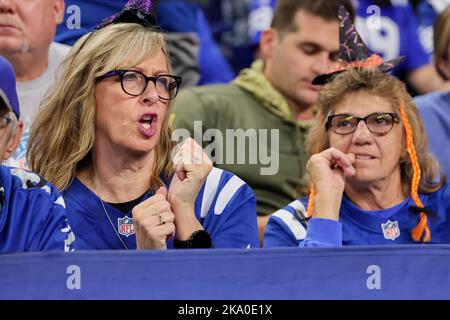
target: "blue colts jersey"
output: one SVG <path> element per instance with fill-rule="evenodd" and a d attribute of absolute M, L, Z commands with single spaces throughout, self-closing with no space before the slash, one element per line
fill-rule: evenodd
<path fill-rule="evenodd" d="M 417 211 L 412 208 L 416 206 L 410 197 L 395 206 L 387 209 L 368 211 L 359 208 L 344 195 L 341 206 L 339 221 L 325 219 L 313 218 L 307 221 L 305 217 L 308 199 L 304 198 L 296 201 L 274 213 L 270 218 L 264 237 L 264 247 L 286 247 L 290 246 L 313 247 L 335 247 L 345 245 L 376 245 L 415 244 L 410 234 L 411 230 L 418 224 L 420 217 Z M 429 194 L 419 194 L 420 198 L 428 212 L 428 225 L 431 231 L 431 244 L 450 244 L 450 188 L 448 183 L 436 192 Z"/>
<path fill-rule="evenodd" d="M 0 166 L 0 252 L 54 251 L 73 251 L 74 236 L 67 221 L 64 201 L 58 190 L 39 176 L 29 171 Z"/>
<path fill-rule="evenodd" d="M 215 248 L 250 248 L 259 247 L 256 212 L 256 200 L 252 190 L 246 183 L 231 173 L 214 167 L 208 176 L 197 197 L 195 204 L 196 217 L 203 227 L 211 236 Z M 133 218 L 132 211 L 125 213 L 106 203 L 104 209 L 99 197 L 81 183 L 78 179 L 74 179 L 71 185 L 63 194 L 66 201 L 69 221 L 77 238 L 76 249 L 95 250 L 126 249 L 118 237 L 122 240 L 129 249 L 136 249 L 136 239 L 133 226 Z M 148 192 L 141 201 L 148 199 L 155 192 Z M 167 244 L 168 249 L 173 249 L 173 241 L 169 240 Z M 110 218 L 105 213 L 105 208 Z"/>

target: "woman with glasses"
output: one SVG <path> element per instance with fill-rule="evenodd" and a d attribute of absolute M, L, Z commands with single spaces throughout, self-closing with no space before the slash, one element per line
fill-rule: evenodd
<path fill-rule="evenodd" d="M 438 164 L 428 151 L 427 139 L 415 105 L 401 82 L 392 76 L 374 69 L 352 68 L 340 74 L 323 88 L 317 103 L 317 116 L 307 141 L 307 149 L 311 156 L 306 167 L 313 187 L 311 197 L 299 200 L 272 214 L 263 242 L 265 247 L 290 246 L 327 246 L 385 244 L 404 244 L 425 242 L 434 243 L 450 243 L 450 189 L 440 176 Z"/>
<path fill-rule="evenodd" d="M 168 51 L 163 35 L 152 27 L 154 5 L 149 1 L 130 1 L 122 12 L 76 43 L 63 65 L 58 83 L 43 105 L 31 132 L 28 157 L 32 167 L 63 191 L 70 222 L 78 241 L 75 249 L 144 249 L 234 247 L 244 248 L 258 246 L 255 199 L 252 191 L 243 181 L 230 173 L 212 168 L 211 162 L 201 148 L 190 138 L 177 151 L 173 149 L 168 121 L 171 101 L 176 97 L 182 79 L 172 74 Z"/>
<path fill-rule="evenodd" d="M 340 60 L 337 67 L 329 73 L 316 78 L 312 83 L 325 84 L 316 103 L 316 119 L 307 139 L 307 150 L 310 156 L 306 169 L 311 182 L 310 198 L 300 199 L 273 214 L 269 221 L 264 240 L 264 247 L 285 246 L 318 247 L 351 245 L 432 243 L 450 243 L 450 189 L 441 175 L 438 164 L 429 152 L 427 139 L 416 107 L 404 84 L 396 78 L 386 73 L 402 60 L 398 58 L 385 62 L 377 55 L 371 55 L 356 31 L 345 9 L 340 9 Z"/>

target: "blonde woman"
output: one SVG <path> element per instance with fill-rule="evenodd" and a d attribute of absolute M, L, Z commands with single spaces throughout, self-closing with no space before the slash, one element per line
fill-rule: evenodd
<path fill-rule="evenodd" d="M 258 246 L 255 200 L 252 190 L 241 180 L 228 172 L 212 168 L 211 163 L 198 145 L 188 139 L 171 160 L 171 134 L 168 124 L 170 102 L 177 94 L 181 79 L 171 73 L 168 51 L 162 34 L 152 27 L 155 17 L 153 4 L 131 1 L 122 12 L 76 43 L 64 63 L 58 84 L 43 105 L 31 132 L 29 152 L 29 160 L 32 167 L 62 190 L 66 201 L 69 220 L 78 239 L 77 249 L 139 249 L 248 247 Z"/>

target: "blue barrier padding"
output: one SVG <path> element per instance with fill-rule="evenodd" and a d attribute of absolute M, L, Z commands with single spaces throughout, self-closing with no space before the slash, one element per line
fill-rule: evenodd
<path fill-rule="evenodd" d="M 251 300 L 305 299 L 450 299 L 450 245 L 409 245 L 384 247 L 302 248 L 232 250 L 180 250 L 139 252 L 113 251 L 91 252 L 10 254 L 0 255 L 0 299 L 162 299 L 214 300 L 218 299 Z"/>

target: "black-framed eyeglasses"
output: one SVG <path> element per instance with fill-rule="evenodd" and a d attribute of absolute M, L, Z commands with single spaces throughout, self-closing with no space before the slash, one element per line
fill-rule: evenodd
<path fill-rule="evenodd" d="M 122 88 L 124 92 L 132 96 L 138 96 L 145 92 L 149 81 L 153 82 L 160 99 L 165 100 L 171 100 L 175 98 L 178 92 L 182 79 L 181 77 L 167 74 L 161 74 L 155 77 L 149 77 L 139 71 L 133 70 L 113 70 L 95 79 L 98 81 L 115 76 L 119 76 Z"/>
<path fill-rule="evenodd" d="M 379 136 L 387 134 L 393 127 L 395 123 L 399 123 L 399 116 L 394 113 L 379 112 L 370 114 L 363 118 L 357 116 L 352 114 L 340 114 L 332 115 L 328 117 L 325 125 L 326 130 L 330 129 L 337 134 L 346 135 L 354 133 L 360 121 L 364 121 L 367 127 L 371 133 Z"/>

